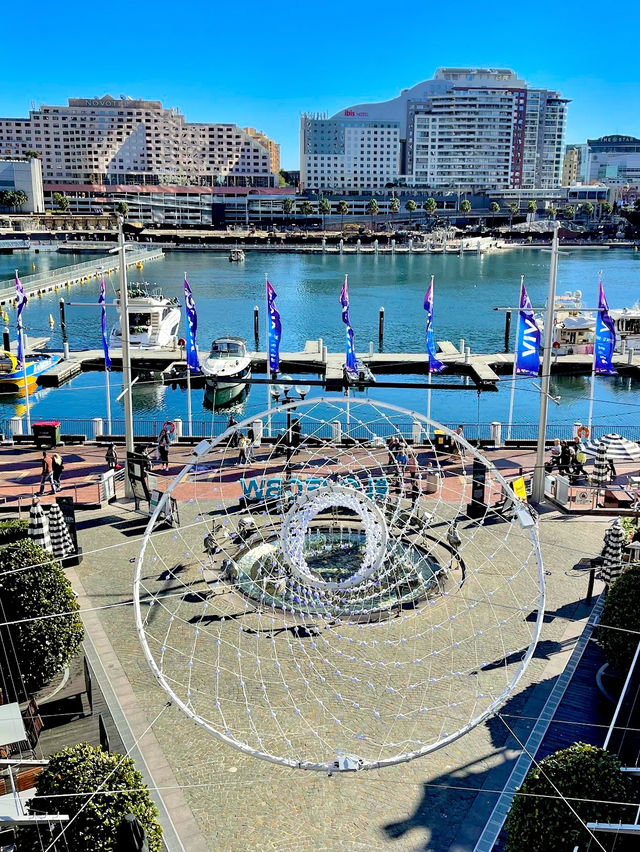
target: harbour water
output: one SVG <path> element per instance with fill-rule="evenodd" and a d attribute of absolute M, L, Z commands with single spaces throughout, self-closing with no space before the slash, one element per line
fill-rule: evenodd
<path fill-rule="evenodd" d="M 187 272 L 199 312 L 198 348 L 206 349 L 214 338 L 228 333 L 246 338 L 249 348 L 253 348 L 253 305 L 260 307 L 260 347 L 264 349 L 264 277 L 266 273 L 277 291 L 283 326 L 282 350 L 301 350 L 306 340 L 322 337 L 331 351 L 340 351 L 345 344 L 338 297 L 345 272 L 349 274 L 352 319 L 358 351 L 368 351 L 370 340 L 378 350 L 378 308 L 385 307 L 384 350 L 423 352 L 425 316 L 422 299 L 431 274 L 435 275 L 435 338 L 457 343 L 463 337 L 473 352 L 495 352 L 503 349 L 504 314 L 491 310 L 494 306 L 516 304 L 522 273 L 534 306 L 542 307 L 546 298 L 550 254 L 536 249 L 517 249 L 487 255 L 347 255 L 267 254 L 248 250 L 244 264 L 230 264 L 225 253 L 197 252 L 168 252 L 163 260 L 129 271 L 129 280 L 156 283 L 166 295 L 182 297 L 182 276 Z M 573 250 L 560 257 L 557 291 L 581 289 L 586 307 L 596 305 L 598 274 L 601 269 L 610 307 L 630 306 L 640 299 L 640 255 L 627 250 Z M 59 293 L 31 299 L 24 315 L 27 332 L 32 337 L 51 336 L 50 349 L 61 349 L 58 306 L 61 294 L 68 301 L 67 322 L 71 349 L 100 346 L 100 324 L 98 308 L 75 306 L 74 302 L 97 303 L 98 281 L 94 280 Z M 60 389 L 37 391 L 32 398 L 32 419 L 105 417 L 104 374 L 93 372 L 81 375 Z M 443 422 L 486 423 L 507 419 L 511 378 L 505 377 L 497 394 L 457 390 L 432 392 L 432 417 Z M 597 379 L 593 422 L 622 429 L 640 422 L 640 381 L 614 377 Z M 186 415 L 186 391 L 140 381 L 133 389 L 135 416 L 148 421 Z M 551 391 L 562 398 L 549 409 L 550 422 L 565 424 L 588 418 L 589 377 L 554 377 Z M 10 278 L 16 266 L 22 276 L 39 271 L 90 259 L 90 255 L 20 252 L 13 255 L 0 255 L 0 279 Z M 533 424 L 537 419 L 538 392 L 529 379 L 518 379 L 514 421 Z M 426 390 L 373 388 L 368 395 L 426 413 Z M 267 405 L 265 387 L 254 386 L 236 415 L 261 410 Z M 24 401 L 14 396 L 0 396 L 0 420 L 24 414 Z M 203 390 L 193 391 L 193 419 L 210 423 L 212 415 L 203 405 Z M 120 374 L 113 374 L 111 384 L 113 418 L 123 414 L 116 398 L 122 389 Z M 108 298 L 114 300 L 119 278 L 114 274 L 106 277 Z M 459 389 L 465 379 L 444 374 L 439 378 Z M 15 311 L 9 309 L 11 333 L 15 335 Z M 109 326 L 117 319 L 115 309 L 108 310 Z M 423 382 L 425 377 L 405 376 L 401 380 Z M 49 325 L 50 314 L 56 322 L 52 330 Z"/>

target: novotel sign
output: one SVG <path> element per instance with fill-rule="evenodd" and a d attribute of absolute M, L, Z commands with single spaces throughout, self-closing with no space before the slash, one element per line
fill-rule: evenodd
<path fill-rule="evenodd" d="M 362 481 L 355 477 L 340 477 L 338 483 L 324 477 L 308 477 L 304 479 L 293 477 L 286 479 L 279 477 L 265 477 L 241 480 L 243 496 L 246 502 L 253 502 L 280 498 L 285 492 L 289 492 L 295 497 L 307 492 L 337 484 L 362 491 L 370 498 L 385 497 L 389 491 L 389 486 L 387 478 L 383 477 L 370 477 L 366 480 Z"/>

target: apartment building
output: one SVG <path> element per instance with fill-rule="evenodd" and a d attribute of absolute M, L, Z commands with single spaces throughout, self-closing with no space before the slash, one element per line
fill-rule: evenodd
<path fill-rule="evenodd" d="M 259 131 L 252 127 L 246 127 L 242 129 L 248 136 L 257 141 L 266 148 L 269 153 L 271 172 L 278 175 L 280 171 L 280 145 L 265 134 L 264 131 Z"/>
<path fill-rule="evenodd" d="M 163 107 L 161 102 L 106 95 L 101 98 L 70 98 L 67 106 L 43 106 L 30 112 L 29 118 L 0 118 L 0 156 L 24 155 L 29 149 L 40 153 L 45 183 L 74 184 L 124 184 L 277 187 L 277 173 L 272 170 L 272 156 L 265 142 L 254 138 L 234 124 L 220 123 L 189 123 L 177 109 Z"/>
<path fill-rule="evenodd" d="M 390 101 L 352 106 L 330 117 L 322 114 L 303 114 L 301 118 L 301 182 L 303 189 L 320 192 L 379 192 L 394 186 L 409 186 L 419 188 L 461 188 L 468 190 L 551 188 L 561 184 L 567 101 L 556 92 L 531 88 L 510 69 L 440 68 L 432 79 L 407 89 Z"/>

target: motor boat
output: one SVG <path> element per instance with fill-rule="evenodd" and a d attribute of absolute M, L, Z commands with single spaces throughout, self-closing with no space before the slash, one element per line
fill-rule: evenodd
<path fill-rule="evenodd" d="M 31 355 L 26 358 L 24 367 L 20 366 L 17 357 L 9 351 L 0 350 L 0 387 L 14 389 L 20 391 L 27 387 L 30 391 L 37 383 L 38 377 L 60 362 L 62 356 L 54 354 L 40 353 L 35 355 Z"/>
<path fill-rule="evenodd" d="M 615 327 L 617 343 L 616 349 L 622 349 L 623 345 L 626 350 L 640 350 L 640 306 L 637 302 L 632 308 L 627 308 L 610 310 L 609 313 L 615 323 Z"/>
<path fill-rule="evenodd" d="M 568 291 L 561 295 L 557 295 L 554 304 L 554 324 L 552 334 L 552 347 L 554 355 L 579 354 L 593 355 L 596 324 L 596 317 L 591 313 L 587 313 L 582 310 L 582 294 L 580 289 L 572 292 Z M 541 347 L 545 346 L 545 337 L 544 320 L 542 316 L 537 316 L 537 321 L 541 331 Z"/>
<path fill-rule="evenodd" d="M 367 382 L 375 383 L 376 379 L 368 366 L 358 358 L 357 363 L 357 371 L 348 370 L 346 366 L 344 368 L 344 374 L 345 382 L 350 386 L 357 386 Z"/>
<path fill-rule="evenodd" d="M 128 310 L 129 308 L 129 346 L 153 349 L 171 348 L 175 349 L 177 345 L 177 338 L 181 314 L 180 304 L 177 298 L 166 298 L 160 290 L 147 284 L 135 284 L 129 286 Z M 120 301 L 118 297 L 115 301 L 119 314 L 119 321 L 113 326 L 110 336 L 110 346 L 120 348 L 122 344 L 121 322 L 122 322 Z"/>
<path fill-rule="evenodd" d="M 245 252 L 239 248 L 235 248 L 230 251 L 228 258 L 230 262 L 241 262 L 245 260 Z"/>
<path fill-rule="evenodd" d="M 242 394 L 246 387 L 246 380 L 251 377 L 251 358 L 247 353 L 246 342 L 243 338 L 231 337 L 222 337 L 214 340 L 208 357 L 201 366 L 205 381 L 205 395 L 214 407 L 225 405 Z"/>

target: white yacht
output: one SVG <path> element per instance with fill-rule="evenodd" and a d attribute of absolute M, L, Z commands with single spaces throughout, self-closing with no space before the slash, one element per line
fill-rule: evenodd
<path fill-rule="evenodd" d="M 154 349 L 167 348 L 176 349 L 181 312 L 179 299 L 165 297 L 158 288 L 153 289 L 149 284 L 134 284 L 129 286 L 129 341 L 131 346 Z M 120 299 L 114 300 L 120 314 L 118 323 L 113 326 L 110 336 L 110 346 L 121 347 L 122 343 Z"/>
<path fill-rule="evenodd" d="M 593 354 L 596 323 L 595 315 L 582 311 L 582 294 L 579 290 L 556 296 L 554 307 L 554 325 L 552 335 L 552 346 L 554 354 L 558 355 L 573 354 Z M 541 346 L 545 345 L 544 317 L 538 316 L 537 321 L 541 330 Z"/>
<path fill-rule="evenodd" d="M 214 407 L 224 405 L 235 399 L 242 394 L 246 387 L 245 380 L 251 377 L 251 358 L 247 353 L 246 340 L 235 337 L 221 337 L 213 341 L 210 354 L 201 367 L 206 382 L 206 395 Z"/>
<path fill-rule="evenodd" d="M 245 260 L 245 253 L 241 248 L 236 247 L 230 251 L 228 258 L 230 262 L 241 262 Z"/>
<path fill-rule="evenodd" d="M 609 311 L 610 317 L 614 320 L 617 340 L 617 348 L 620 349 L 623 342 L 627 351 L 631 349 L 636 350 L 640 350 L 640 306 L 637 302 L 632 308 L 615 309 Z"/>

